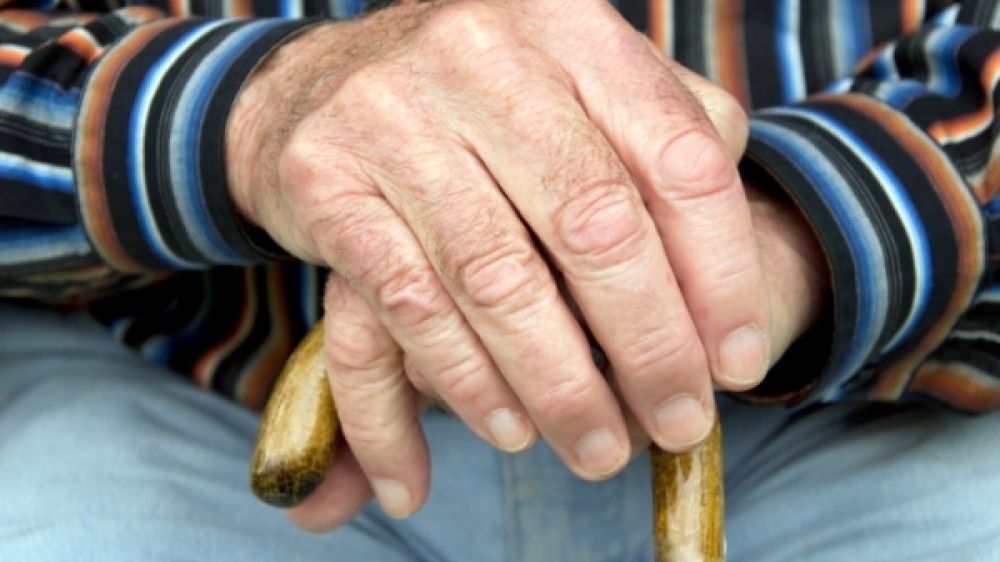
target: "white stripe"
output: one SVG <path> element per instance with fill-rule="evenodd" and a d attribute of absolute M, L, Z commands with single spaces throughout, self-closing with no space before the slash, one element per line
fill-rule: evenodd
<path fill-rule="evenodd" d="M 22 155 L 0 152 L 0 174 L 5 169 L 16 170 L 19 176 L 29 176 L 28 180 L 39 188 L 48 191 L 56 191 L 62 193 L 73 193 L 73 180 L 71 167 L 65 166 L 58 166 L 29 159 Z M 31 177 L 43 180 L 51 179 L 58 185 L 41 185 L 36 181 L 31 181 Z"/>
<path fill-rule="evenodd" d="M 873 174 L 883 188 L 882 193 L 890 202 L 897 216 L 901 217 L 901 223 L 906 235 L 907 242 L 914 259 L 914 269 L 911 273 L 914 281 L 914 288 L 906 319 L 882 350 L 884 352 L 890 350 L 899 343 L 899 338 L 916 323 L 922 296 L 928 289 L 928 281 L 926 272 L 931 268 L 921 247 L 921 233 L 917 231 L 915 225 L 921 224 L 919 215 L 904 201 L 904 194 L 896 189 L 898 182 L 890 178 L 882 163 L 878 162 L 866 151 L 856 150 L 852 142 L 845 138 L 832 122 L 819 118 L 813 114 L 791 110 L 776 109 L 772 113 L 790 116 L 809 121 L 832 136 L 842 140 L 843 146 L 848 148 L 866 167 L 869 173 Z"/>
<path fill-rule="evenodd" d="M 950 338 L 971 341 L 985 341 L 993 343 L 1000 344 L 1000 334 L 986 330 L 954 330 L 949 334 Z"/>
<path fill-rule="evenodd" d="M 152 236 L 155 247 L 153 251 L 177 266 L 193 268 L 198 264 L 183 259 L 173 253 L 164 240 L 154 214 L 148 191 L 145 174 L 145 156 L 144 143 L 152 99 L 158 91 L 158 87 L 149 87 L 148 84 L 160 84 L 166 73 L 170 71 L 177 60 L 184 55 L 189 47 L 203 37 L 229 21 L 218 20 L 206 24 L 190 32 L 183 37 L 151 67 L 140 89 L 140 96 L 134 107 L 137 113 L 135 119 L 139 126 L 133 133 L 139 144 L 138 148 L 130 145 L 129 149 L 137 161 L 131 165 L 138 173 L 134 179 L 138 182 L 138 186 L 132 186 L 132 193 L 140 213 L 140 221 L 147 227 L 143 229 Z M 138 194 L 134 193 L 138 187 Z"/>
<path fill-rule="evenodd" d="M 783 22 L 787 22 L 787 26 L 783 26 L 779 31 L 780 56 L 782 60 L 782 69 L 785 76 L 782 86 L 783 92 L 788 98 L 789 102 L 803 99 L 806 94 L 805 76 L 799 35 L 800 31 L 800 7 L 799 0 L 784 0 L 781 3 L 783 8 L 781 18 Z"/>

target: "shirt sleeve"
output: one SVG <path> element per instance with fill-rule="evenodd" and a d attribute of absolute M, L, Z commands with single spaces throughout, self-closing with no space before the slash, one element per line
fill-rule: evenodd
<path fill-rule="evenodd" d="M 202 269 L 217 265 L 248 265 L 271 259 L 281 252 L 263 233 L 245 226 L 229 201 L 223 155 L 223 140 L 230 107 L 244 81 L 273 48 L 319 21 L 299 15 L 348 16 L 361 10 L 361 2 L 270 2 L 276 17 L 233 17 L 252 11 L 247 1 L 175 2 L 131 6 L 102 14 L 60 13 L 59 3 L 0 0 L 0 296 L 74 301 L 160 277 L 167 271 Z M 191 12 L 195 4 L 206 17 Z"/>
<path fill-rule="evenodd" d="M 892 401 L 931 398 L 961 410 L 979 412 L 1000 407 L 1000 154 L 1000 131 L 996 119 L 1000 73 L 1000 2 L 967 1 L 941 11 L 918 30 L 875 48 L 850 77 L 798 102 L 753 111 L 744 171 L 767 176 L 793 199 L 811 224 L 825 252 L 832 275 L 832 301 L 824 321 L 791 349 L 750 398 L 808 403 L 848 400 Z"/>

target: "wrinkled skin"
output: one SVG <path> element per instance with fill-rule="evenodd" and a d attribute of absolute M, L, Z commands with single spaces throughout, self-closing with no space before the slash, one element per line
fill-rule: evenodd
<path fill-rule="evenodd" d="M 732 391 L 754 387 L 782 348 L 783 326 L 799 334 L 813 311 L 807 302 L 784 308 L 786 299 L 809 291 L 775 285 L 749 203 L 734 163 L 745 143 L 746 117 L 729 95 L 664 57 L 602 0 L 558 1 L 455 0 L 393 7 L 361 20 L 319 25 L 275 52 L 248 82 L 230 117 L 226 146 L 231 195 L 241 211 L 295 256 L 333 269 L 325 303 L 327 368 L 349 452 L 333 463 L 339 485 L 321 489 L 292 518 L 306 528 L 325 529 L 341 524 L 374 491 L 388 514 L 404 517 L 419 508 L 428 492 L 428 454 L 418 421 L 420 395 L 438 397 L 481 437 L 504 451 L 522 450 L 542 436 L 583 479 L 603 479 L 621 470 L 633 451 L 630 424 L 666 450 L 689 450 L 710 430 L 713 384 Z M 797 250 L 812 239 L 800 231 L 775 233 L 763 243 L 786 244 L 775 254 L 800 270 L 780 272 L 778 285 L 813 281 L 817 261 Z M 584 320 L 614 366 L 609 380 L 594 367 L 583 328 L 558 290 L 549 263 L 558 269 Z"/>

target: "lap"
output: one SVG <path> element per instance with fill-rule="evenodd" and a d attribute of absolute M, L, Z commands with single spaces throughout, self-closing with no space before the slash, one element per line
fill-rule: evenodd
<path fill-rule="evenodd" d="M 324 536 L 307 535 L 292 528 L 278 511 L 262 506 L 247 490 L 247 466 L 257 417 L 133 356 L 86 318 L 0 304 L 0 327 L 0 348 L 0 495 L 6 503 L 0 514 L 0 559 L 60 560 L 205 559 L 228 560 L 650 560 L 649 479 L 644 459 L 638 459 L 620 476 L 598 485 L 577 481 L 544 445 L 516 457 L 496 454 L 450 417 L 438 413 L 425 419 L 433 460 L 431 500 L 416 517 L 400 522 L 389 520 L 372 504 L 346 529 Z M 722 400 L 726 436 L 727 534 L 732 560 L 829 560 L 930 559 L 996 560 L 1000 555 L 1000 508 L 990 499 L 1000 497 L 998 415 L 972 419 L 924 408 L 833 407 L 791 419 L 785 411 L 745 407 Z"/>

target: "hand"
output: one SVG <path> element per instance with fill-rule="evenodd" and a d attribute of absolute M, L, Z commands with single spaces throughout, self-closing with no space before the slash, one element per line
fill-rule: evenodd
<path fill-rule="evenodd" d="M 795 206 L 773 186 L 765 190 L 746 182 L 746 189 L 755 226 L 756 239 L 764 260 L 764 271 L 771 294 L 772 320 L 770 338 L 773 361 L 777 361 L 788 347 L 817 321 L 830 295 L 829 273 L 823 252 L 810 227 Z M 349 448 L 342 447 L 327 477 L 317 491 L 304 503 L 288 512 L 289 517 L 302 528 L 318 531 L 333 529 L 352 518 L 371 498 L 371 491 Z M 649 446 L 650 438 L 634 420 L 629 419 L 633 453 L 638 454 Z M 424 396 L 421 410 L 432 402 Z M 410 358 L 405 358 L 411 369 Z"/>
<path fill-rule="evenodd" d="M 233 198 L 243 213 L 297 257 L 334 268 L 326 302 L 328 367 L 346 441 L 387 512 L 402 517 L 418 509 L 428 490 L 427 452 L 418 421 L 413 385 L 440 396 L 476 434 L 506 451 L 528 447 L 539 431 L 571 469 L 584 478 L 600 479 L 618 472 L 630 456 L 626 424 L 614 392 L 592 363 L 585 335 L 557 290 L 546 259 L 560 271 L 593 334 L 615 366 L 615 384 L 628 408 L 662 448 L 678 450 L 693 446 L 709 431 L 713 380 L 725 389 L 750 388 L 762 378 L 769 356 L 770 309 L 747 203 L 733 161 L 745 138 L 745 117 L 729 96 L 666 60 L 603 0 L 483 1 L 401 5 L 359 21 L 321 25 L 278 50 L 249 81 L 231 115 L 227 138 L 227 161 Z M 547 255 L 535 251 L 534 235 Z"/>

